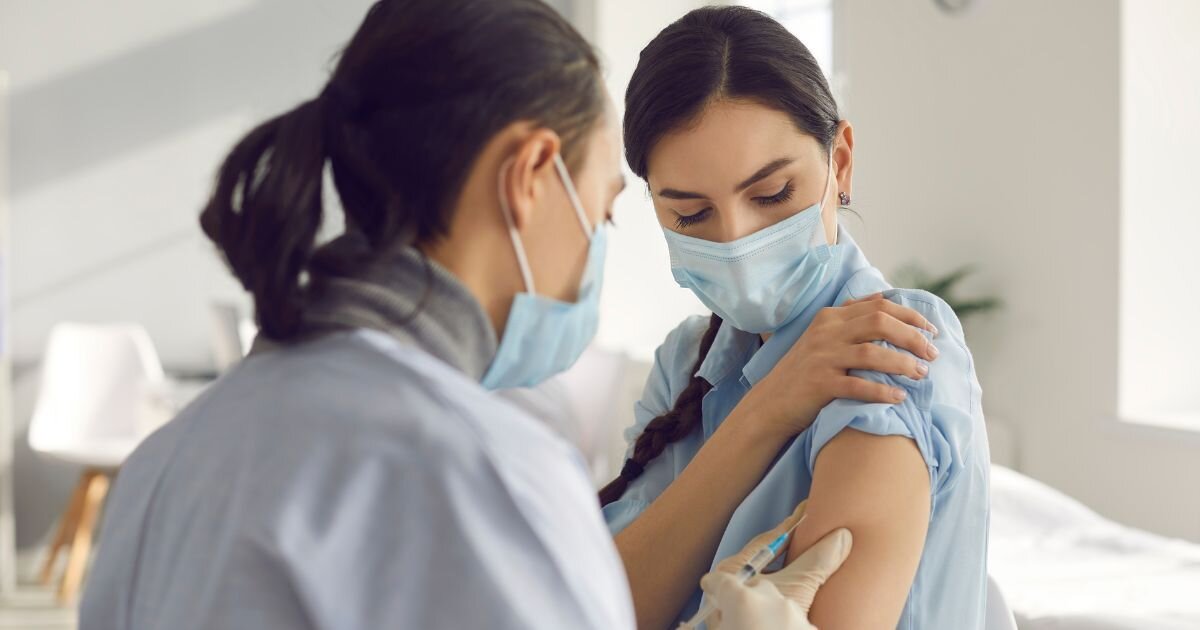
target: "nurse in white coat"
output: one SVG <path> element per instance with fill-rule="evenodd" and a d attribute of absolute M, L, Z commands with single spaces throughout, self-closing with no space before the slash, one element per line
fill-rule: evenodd
<path fill-rule="evenodd" d="M 322 94 L 251 131 L 226 158 L 200 224 L 254 300 L 261 335 L 251 355 L 136 451 L 119 474 L 80 617 L 80 628 L 258 628 L 633 628 L 628 584 L 579 459 L 570 446 L 485 388 L 531 384 L 569 365 L 593 334 L 608 208 L 620 188 L 619 143 L 596 58 L 586 42 L 552 10 L 533 0 L 378 2 L 345 48 Z M 322 172 L 329 164 L 345 216 L 346 232 L 326 245 L 315 243 L 324 216 Z"/>
<path fill-rule="evenodd" d="M 619 139 L 596 57 L 584 39 L 538 0 L 385 0 L 372 7 L 319 96 L 257 127 L 236 145 L 222 166 L 200 222 L 238 280 L 252 293 L 261 334 L 250 356 L 138 449 L 119 473 L 80 617 L 82 630 L 274 628 L 632 629 L 634 618 L 626 577 L 581 463 L 573 449 L 527 415 L 492 395 L 488 389 L 532 385 L 572 364 L 594 333 L 609 209 L 621 187 Z M 345 232 L 327 244 L 316 241 L 325 216 L 321 175 L 328 163 L 344 213 Z M 734 584 L 725 599 L 769 616 L 779 594 L 747 604 Z M 727 608 L 730 628 L 739 613 Z"/>

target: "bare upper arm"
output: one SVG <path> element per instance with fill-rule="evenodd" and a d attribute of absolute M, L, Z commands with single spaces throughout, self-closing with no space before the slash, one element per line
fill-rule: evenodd
<path fill-rule="evenodd" d="M 835 528 L 846 527 L 853 533 L 853 548 L 844 565 L 818 592 L 810 612 L 810 621 L 823 630 L 895 629 L 921 558 L 931 510 L 929 473 L 915 442 L 904 436 L 878 436 L 850 429 L 838 433 L 821 451 L 817 458 L 804 522 L 797 529 L 788 551 L 789 561 Z"/>

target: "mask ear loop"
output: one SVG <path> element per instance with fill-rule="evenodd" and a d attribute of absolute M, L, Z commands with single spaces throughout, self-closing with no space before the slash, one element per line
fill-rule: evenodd
<path fill-rule="evenodd" d="M 559 152 L 554 155 L 554 163 L 557 171 L 566 191 L 569 200 L 577 215 L 584 233 L 590 242 L 593 235 L 594 230 L 587 218 L 587 217 L 568 170 Z"/>
<path fill-rule="evenodd" d="M 829 150 L 827 177 L 821 199 L 818 206 L 819 210 L 819 215 L 818 220 L 820 224 L 819 229 L 813 231 L 813 240 L 810 245 L 814 247 L 828 246 L 829 245 L 825 240 L 823 217 L 825 203 L 828 199 L 830 188 L 833 182 L 833 150 L 831 146 Z M 835 221 L 835 232 L 834 243 L 837 244 L 839 226 Z"/>
<path fill-rule="evenodd" d="M 502 212 L 506 222 L 526 290 L 529 294 L 536 294 L 532 275 L 523 244 L 515 225 L 510 206 L 508 201 L 504 184 L 506 176 L 513 165 L 513 159 L 511 158 L 501 165 L 498 184 L 499 200 Z"/>

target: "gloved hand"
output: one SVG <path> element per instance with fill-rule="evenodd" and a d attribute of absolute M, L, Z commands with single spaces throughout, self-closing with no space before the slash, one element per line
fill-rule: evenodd
<path fill-rule="evenodd" d="M 734 576 L 753 554 L 786 531 L 803 516 L 807 502 L 802 502 L 790 516 L 772 530 L 756 537 L 743 550 L 719 563 L 715 570 L 705 575 L 700 583 L 704 593 L 717 605 L 717 611 L 708 619 L 708 630 L 817 630 L 808 620 L 808 613 L 817 591 L 845 560 L 852 546 L 852 537 L 848 529 L 834 530 L 778 572 L 761 574 L 742 585 Z"/>

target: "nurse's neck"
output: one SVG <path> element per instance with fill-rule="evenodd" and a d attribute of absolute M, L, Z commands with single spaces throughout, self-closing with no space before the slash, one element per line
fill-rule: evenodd
<path fill-rule="evenodd" d="M 446 235 L 418 247 L 423 253 L 453 274 L 475 298 L 492 326 L 498 341 L 504 329 L 515 294 L 525 289 L 518 269 L 512 243 L 496 197 L 495 182 L 489 178 L 485 181 L 475 181 L 475 175 L 488 169 L 476 169 L 465 184 L 453 211 Z"/>

